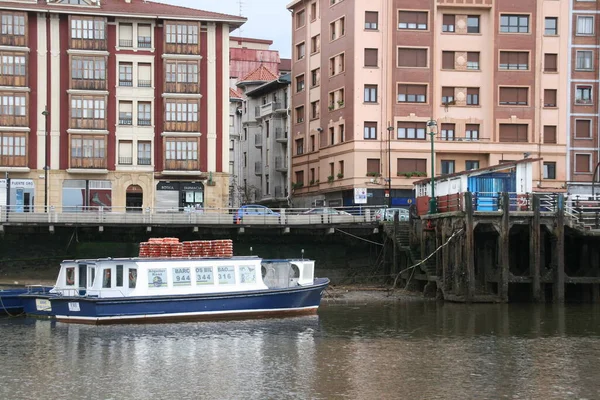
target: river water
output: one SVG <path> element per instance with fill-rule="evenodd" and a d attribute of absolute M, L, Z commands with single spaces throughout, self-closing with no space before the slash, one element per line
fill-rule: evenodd
<path fill-rule="evenodd" d="M 241 399 L 600 399 L 600 307 L 587 305 L 567 306 L 541 305 L 472 305 L 410 301 L 394 303 L 324 303 L 317 316 L 261 320 L 144 325 L 86 326 L 23 318 L 0 317 L 0 399 Z"/>

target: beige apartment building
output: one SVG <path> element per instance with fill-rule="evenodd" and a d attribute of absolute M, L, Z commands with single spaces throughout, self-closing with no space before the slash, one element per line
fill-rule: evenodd
<path fill-rule="evenodd" d="M 534 165 L 534 186 L 541 191 L 565 191 L 568 182 L 567 145 L 570 105 L 569 79 L 571 28 L 569 0 L 447 0 L 425 1 L 403 0 L 296 0 L 287 5 L 293 17 L 292 106 L 291 143 L 292 147 L 291 174 L 295 206 L 323 205 L 338 206 L 355 204 L 354 188 L 367 189 L 368 204 L 409 205 L 413 199 L 412 182 L 431 175 L 433 138 L 435 175 L 443 175 L 529 157 L 544 158 Z"/>

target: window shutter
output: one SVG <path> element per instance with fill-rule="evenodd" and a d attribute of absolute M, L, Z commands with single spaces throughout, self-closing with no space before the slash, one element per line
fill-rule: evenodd
<path fill-rule="evenodd" d="M 454 97 L 454 87 L 442 87 L 442 97 Z"/>
<path fill-rule="evenodd" d="M 557 99 L 557 91 L 554 89 L 545 89 L 544 92 L 544 106 L 547 107 L 556 107 Z"/>
<path fill-rule="evenodd" d="M 576 154 L 575 157 L 575 172 L 590 172 L 590 155 L 588 154 Z"/>
<path fill-rule="evenodd" d="M 427 50 L 425 49 L 418 49 L 417 52 L 417 62 L 416 66 L 419 67 L 426 67 L 427 65 Z"/>
<path fill-rule="evenodd" d="M 378 159 L 367 159 L 367 173 L 374 173 L 379 174 L 380 172 L 380 160 Z"/>
<path fill-rule="evenodd" d="M 151 26 L 149 25 L 144 25 L 140 24 L 139 26 L 138 24 L 138 36 L 146 37 L 150 37 L 151 35 Z"/>
<path fill-rule="evenodd" d="M 575 137 L 582 138 L 589 138 L 590 136 L 590 129 L 591 121 L 589 120 L 576 120 L 576 122 Z"/>
<path fill-rule="evenodd" d="M 146 81 L 151 81 L 151 65 L 149 64 L 139 64 L 138 77 L 139 80 Z"/>
<path fill-rule="evenodd" d="M 443 17 L 443 25 L 454 25 L 455 23 L 455 15 L 451 14 L 444 14 Z"/>
<path fill-rule="evenodd" d="M 120 24 L 119 27 L 119 39 L 122 40 L 132 40 L 133 38 L 133 26 L 130 24 Z"/>
<path fill-rule="evenodd" d="M 557 72 L 557 54 L 548 54 L 548 53 L 544 55 L 544 71 L 549 72 Z"/>
<path fill-rule="evenodd" d="M 556 126 L 550 126 L 546 125 L 545 127 L 544 125 L 544 135 L 543 142 L 546 143 L 557 143 L 556 138 Z"/>
<path fill-rule="evenodd" d="M 365 58 L 364 65 L 367 66 L 377 66 L 378 64 L 378 59 L 377 61 L 378 55 L 378 50 L 376 49 L 365 49 Z"/>
<path fill-rule="evenodd" d="M 378 12 L 365 11 L 365 22 L 368 24 L 373 24 L 377 25 L 378 21 Z"/>
<path fill-rule="evenodd" d="M 468 52 L 467 55 L 467 61 L 470 62 L 476 62 L 478 63 L 480 59 L 480 53 L 478 52 Z"/>
<path fill-rule="evenodd" d="M 500 124 L 499 131 L 499 141 L 502 142 L 517 142 L 518 133 L 517 128 L 517 124 Z"/>
<path fill-rule="evenodd" d="M 455 52 L 451 51 L 443 51 L 442 54 L 442 69 L 455 69 Z"/>

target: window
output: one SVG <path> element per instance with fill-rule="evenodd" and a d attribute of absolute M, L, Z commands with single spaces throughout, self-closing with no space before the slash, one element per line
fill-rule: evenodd
<path fill-rule="evenodd" d="M 100 167 L 105 168 L 106 166 L 105 160 L 106 154 L 106 139 L 104 135 L 100 136 L 88 135 L 71 135 L 71 168 L 82 167 Z M 98 159 L 100 163 L 89 163 L 90 159 Z"/>
<path fill-rule="evenodd" d="M 1 34 L 4 35 L 25 36 L 25 14 L 14 14 L 3 12 L 1 19 Z"/>
<path fill-rule="evenodd" d="M 376 177 L 380 176 L 380 159 L 367 159 L 367 176 L 376 176 Z"/>
<path fill-rule="evenodd" d="M 443 15 L 442 26 L 442 32 L 446 32 L 451 33 L 455 32 L 455 15 L 451 14 L 445 14 Z"/>
<path fill-rule="evenodd" d="M 344 36 L 345 32 L 345 17 L 342 17 L 337 20 L 330 23 L 330 40 L 332 41 L 337 39 L 340 37 Z"/>
<path fill-rule="evenodd" d="M 112 284 L 111 273 L 111 269 L 109 268 L 105 268 L 103 271 L 103 282 L 102 287 L 105 288 L 111 288 Z"/>
<path fill-rule="evenodd" d="M 295 109 L 295 117 L 296 123 L 303 123 L 305 117 L 304 106 L 300 106 Z"/>
<path fill-rule="evenodd" d="M 104 18 L 89 18 L 71 17 L 71 39 L 98 40 L 105 40 L 105 27 L 106 23 Z"/>
<path fill-rule="evenodd" d="M 428 55 L 427 54 L 428 50 L 425 48 L 398 48 L 397 61 L 397 65 L 400 67 L 413 67 L 426 68 Z"/>
<path fill-rule="evenodd" d="M 148 49 L 152 47 L 151 25 L 147 24 L 138 24 L 138 33 L 137 38 L 138 44 L 138 48 L 148 48 Z"/>
<path fill-rule="evenodd" d="M 338 109 L 344 106 L 344 88 L 340 88 L 342 89 L 339 89 L 329 93 L 328 105 L 329 111 L 331 111 L 335 109 Z"/>
<path fill-rule="evenodd" d="M 149 141 L 138 141 L 138 156 L 137 154 L 138 160 L 138 165 L 151 165 L 151 142 Z"/>
<path fill-rule="evenodd" d="M 167 23 L 165 28 L 166 32 L 166 44 L 183 44 L 198 45 L 198 24 L 190 23 Z"/>
<path fill-rule="evenodd" d="M 317 18 L 317 4 L 316 2 L 312 2 L 310 6 L 310 19 L 311 21 L 315 21 Z"/>
<path fill-rule="evenodd" d="M 575 65 L 576 70 L 585 70 L 590 71 L 594 69 L 593 60 L 593 51 L 589 50 L 581 51 L 576 51 L 576 67 Z"/>
<path fill-rule="evenodd" d="M 442 175 L 446 175 L 455 173 L 455 161 L 453 160 L 441 160 L 441 173 Z"/>
<path fill-rule="evenodd" d="M 311 71 L 311 87 L 315 87 L 319 85 L 320 83 L 320 68 L 316 68 Z"/>
<path fill-rule="evenodd" d="M 397 127 L 397 139 L 408 139 L 425 140 L 426 134 L 426 122 L 398 122 Z"/>
<path fill-rule="evenodd" d="M 591 155 L 589 154 L 575 154 L 575 172 L 578 173 L 587 173 L 591 172 Z"/>
<path fill-rule="evenodd" d="M 0 58 L 1 66 L 0 70 L 3 76 L 26 76 L 26 58 L 23 53 L 3 52 L 0 54 Z M 92 63 L 92 72 L 93 70 L 93 61 Z"/>
<path fill-rule="evenodd" d="M 466 160 L 465 163 L 465 170 L 475 170 L 480 168 L 480 162 L 477 160 Z"/>
<path fill-rule="evenodd" d="M 191 123 L 198 122 L 198 101 L 194 100 L 166 100 L 165 108 L 166 110 L 166 115 L 165 122 L 189 122 Z"/>
<path fill-rule="evenodd" d="M 369 48 L 365 48 L 367 49 L 364 49 L 364 66 L 367 67 L 377 67 L 378 65 L 378 49 Z"/>
<path fill-rule="evenodd" d="M 456 140 L 455 139 L 455 124 L 451 124 L 443 123 L 445 124 L 441 124 L 441 140 L 450 141 Z"/>
<path fill-rule="evenodd" d="M 303 42 L 301 43 L 296 45 L 296 59 L 299 60 L 303 59 L 305 56 L 305 43 Z"/>
<path fill-rule="evenodd" d="M 511 15 L 505 14 L 501 15 L 500 22 L 500 32 L 505 33 L 529 33 L 529 15 Z"/>
<path fill-rule="evenodd" d="M 552 144 L 556 144 L 557 142 L 556 131 L 557 133 L 557 127 L 553 125 L 545 125 L 543 129 L 543 142 L 545 143 Z"/>
<path fill-rule="evenodd" d="M 591 120 L 578 119 L 576 120 L 575 121 L 575 138 L 584 139 L 592 138 L 591 137 Z"/>
<path fill-rule="evenodd" d="M 316 35 L 311 38 L 311 55 L 320 51 L 320 35 Z"/>
<path fill-rule="evenodd" d="M 119 165 L 132 165 L 133 163 L 132 153 L 133 149 L 133 142 L 130 140 L 123 140 L 119 142 L 119 156 L 118 161 Z"/>
<path fill-rule="evenodd" d="M 294 183 L 301 186 L 304 185 L 304 171 L 296 171 L 295 174 L 295 181 Z"/>
<path fill-rule="evenodd" d="M 364 102 L 367 103 L 377 103 L 377 85 L 365 85 L 364 88 Z"/>
<path fill-rule="evenodd" d="M 344 161 L 339 161 L 338 166 L 339 164 L 339 170 L 338 174 L 344 175 Z"/>
<path fill-rule="evenodd" d="M 139 102 L 138 105 L 138 117 L 137 124 L 140 126 L 150 126 L 151 124 L 151 103 L 149 102 Z"/>
<path fill-rule="evenodd" d="M 398 84 L 398 90 L 397 101 L 401 103 L 426 103 L 427 97 L 427 85 Z"/>
<path fill-rule="evenodd" d="M 133 64 L 131 63 L 121 63 L 123 62 L 119 63 L 119 86 L 133 86 Z"/>
<path fill-rule="evenodd" d="M 364 139 L 374 140 L 377 139 L 377 122 L 365 122 L 364 125 Z"/>
<path fill-rule="evenodd" d="M 377 30 L 378 28 L 378 12 L 369 11 L 365 11 L 365 29 L 368 30 Z"/>
<path fill-rule="evenodd" d="M 335 143 L 335 131 L 334 127 L 330 127 L 328 130 L 329 142 L 330 145 L 334 145 Z M 331 165 L 331 166 L 333 170 L 333 165 Z M 332 162 L 331 164 L 333 164 Z"/>
<path fill-rule="evenodd" d="M 529 70 L 529 65 L 528 63 L 529 59 L 529 52 L 522 52 L 500 51 L 500 62 L 499 69 L 504 70 Z"/>
<path fill-rule="evenodd" d="M 546 179 L 556 179 L 556 162 L 544 162 L 543 165 L 544 170 L 543 175 L 544 173 L 543 178 Z"/>
<path fill-rule="evenodd" d="M 105 129 L 105 97 L 71 96 L 71 121 L 70 128 Z"/>
<path fill-rule="evenodd" d="M 545 29 L 544 34 L 546 35 L 550 35 L 554 36 L 558 34 L 557 29 L 557 22 L 558 18 L 556 17 L 546 17 L 545 20 Z"/>
<path fill-rule="evenodd" d="M 593 35 L 594 33 L 594 17 L 592 16 L 577 16 L 577 22 L 576 35 Z"/>
<path fill-rule="evenodd" d="M 443 51 L 442 54 L 442 69 L 453 70 L 455 69 L 455 52 L 453 51 Z"/>
<path fill-rule="evenodd" d="M 470 70 L 478 70 L 480 69 L 479 65 L 480 53 L 478 52 L 467 52 L 467 69 Z"/>
<path fill-rule="evenodd" d="M 187 160 L 192 161 L 198 161 L 198 140 L 195 138 L 166 138 L 165 159 L 168 160 L 174 160 L 183 161 Z"/>
<path fill-rule="evenodd" d="M 545 53 L 544 56 L 544 72 L 557 72 L 557 54 L 549 53 Z"/>
<path fill-rule="evenodd" d="M 466 124 L 465 136 L 465 140 L 468 141 L 475 141 L 479 140 L 480 125 L 478 124 Z"/>
<path fill-rule="evenodd" d="M 133 121 L 133 103 L 130 101 L 119 101 L 119 125 L 132 125 Z"/>
<path fill-rule="evenodd" d="M 471 15 L 467 16 L 467 33 L 473 33 L 477 34 L 480 33 L 480 16 L 476 15 Z"/>
<path fill-rule="evenodd" d="M 467 88 L 467 91 L 466 104 L 471 106 L 475 106 L 479 105 L 479 88 Z"/>
<path fill-rule="evenodd" d="M 133 47 L 133 25 L 130 23 L 119 23 L 119 47 Z"/>
<path fill-rule="evenodd" d="M 544 107 L 556 107 L 557 105 L 557 90 L 555 89 L 544 89 Z"/>
<path fill-rule="evenodd" d="M 296 29 L 303 27 L 305 25 L 306 17 L 306 13 L 304 9 L 299 11 L 295 14 L 296 18 Z"/>
<path fill-rule="evenodd" d="M 528 142 L 528 124 L 499 124 L 499 142 Z"/>
<path fill-rule="evenodd" d="M 428 12 L 406 11 L 400 10 L 398 18 L 398 29 L 417 30 L 427 30 L 428 22 Z"/>
<path fill-rule="evenodd" d="M 26 166 L 27 133 L 18 133 L 0 132 L 0 160 L 2 161 L 2 165 L 7 166 Z"/>
<path fill-rule="evenodd" d="M 304 74 L 303 74 L 296 77 L 296 92 L 300 92 L 304 90 L 305 88 L 305 83 Z"/>
<path fill-rule="evenodd" d="M 138 87 L 151 87 L 152 85 L 152 81 L 151 64 L 144 63 L 140 63 L 139 65 L 138 63 Z"/>
<path fill-rule="evenodd" d="M 6 94 L 6 93 L 0 96 L 0 116 L 20 116 L 22 117 L 26 116 L 26 96 L 23 94 Z"/>
<path fill-rule="evenodd" d="M 340 124 L 338 127 L 338 141 L 341 143 L 345 141 L 345 128 L 344 124 Z"/>
<path fill-rule="evenodd" d="M 397 174 L 408 173 L 412 173 L 417 172 L 422 174 L 427 172 L 427 159 L 403 158 L 397 158 Z"/>
<path fill-rule="evenodd" d="M 319 112 L 320 110 L 319 106 L 319 102 L 318 100 L 316 101 L 311 102 L 311 119 L 314 119 L 319 118 Z"/>
<path fill-rule="evenodd" d="M 244 152 L 243 155 L 243 167 L 247 167 L 248 163 L 247 162 L 248 158 L 247 157 L 247 152 Z"/>
<path fill-rule="evenodd" d="M 593 104 L 592 93 L 592 86 L 584 85 L 580 86 L 577 86 L 576 89 L 575 104 L 586 105 L 588 105 Z"/>
<path fill-rule="evenodd" d="M 526 106 L 528 103 L 528 88 L 524 87 L 499 87 L 499 105 L 511 105 Z"/>
<path fill-rule="evenodd" d="M 441 101 L 443 105 L 451 105 L 455 103 L 454 92 L 455 94 L 455 88 L 453 87 L 442 87 L 442 96 Z"/>
<path fill-rule="evenodd" d="M 341 53 L 329 59 L 329 68 L 330 76 L 333 76 L 341 73 L 345 71 L 345 57 L 344 53 Z"/>

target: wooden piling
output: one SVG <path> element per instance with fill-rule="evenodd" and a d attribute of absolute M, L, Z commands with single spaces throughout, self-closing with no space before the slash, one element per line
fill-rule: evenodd
<path fill-rule="evenodd" d="M 540 229 L 540 200 L 539 196 L 534 194 L 532 197 L 531 202 L 533 213 L 533 217 L 530 226 L 530 250 L 529 255 L 530 273 L 532 277 L 532 300 L 535 302 L 540 302 L 542 298 L 541 289 L 541 281 L 540 270 L 541 266 Z"/>
<path fill-rule="evenodd" d="M 450 249 L 448 244 L 442 248 L 442 283 L 443 291 L 446 292 L 450 290 L 451 286 L 450 278 L 449 273 L 449 253 Z M 448 239 L 447 232 L 448 231 L 445 222 L 442 226 L 442 243 L 445 244 Z"/>
<path fill-rule="evenodd" d="M 564 212 L 565 204 L 563 195 L 559 194 L 557 198 L 556 223 L 555 233 L 556 237 L 556 245 L 554 248 L 554 259 L 556 264 L 556 268 L 554 288 L 554 301 L 557 303 L 564 303 L 565 297 L 565 282 L 564 259 L 564 247 L 565 243 L 564 226 L 564 219 L 565 217 Z"/>
<path fill-rule="evenodd" d="M 475 294 L 475 283 L 474 260 L 474 232 L 473 209 L 472 193 L 468 192 L 465 195 L 466 226 L 465 227 L 466 231 L 465 238 L 465 260 L 467 276 L 467 301 L 472 301 L 473 297 Z"/>
<path fill-rule="evenodd" d="M 509 271 L 510 266 L 509 263 L 509 245 L 510 223 L 510 212 L 509 193 L 503 192 L 501 196 L 501 200 L 503 213 L 501 221 L 500 238 L 500 275 L 499 292 L 500 300 L 504 302 L 508 302 L 508 293 Z"/>

